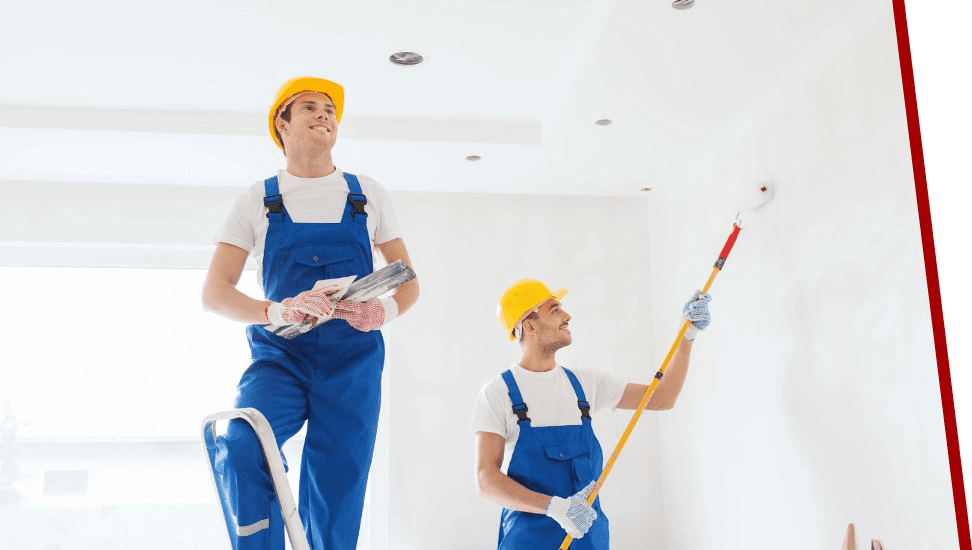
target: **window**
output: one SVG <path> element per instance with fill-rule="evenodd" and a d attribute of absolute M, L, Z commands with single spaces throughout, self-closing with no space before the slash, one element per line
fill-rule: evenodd
<path fill-rule="evenodd" d="M 0 267 L 10 313 L 0 320 L 5 342 L 0 383 L 0 467 L 11 474 L 0 478 L 0 504 L 16 528 L 0 537 L 20 549 L 67 547 L 79 549 L 131 548 L 154 549 L 227 548 L 225 528 L 209 474 L 199 433 L 201 421 L 207 414 L 232 408 L 236 384 L 250 360 L 244 325 L 202 310 L 201 290 L 206 271 L 195 269 Z M 301 432 L 285 445 L 295 496 L 303 436 Z M 238 287 L 250 296 L 263 296 L 249 270 Z M 368 526 L 376 523 L 366 503 L 360 549 L 368 548 Z"/>

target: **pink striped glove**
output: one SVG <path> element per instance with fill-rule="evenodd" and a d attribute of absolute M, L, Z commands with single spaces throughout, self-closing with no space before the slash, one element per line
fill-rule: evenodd
<path fill-rule="evenodd" d="M 331 317 L 334 312 L 334 305 L 326 293 L 333 293 L 333 289 L 320 288 L 302 292 L 295 297 L 285 299 L 280 302 L 273 302 L 265 311 L 267 319 L 270 324 L 279 326 L 293 324 L 302 323 L 308 315 L 316 318 Z"/>
<path fill-rule="evenodd" d="M 397 303 L 392 299 L 381 300 L 376 298 L 365 302 L 339 301 L 334 302 L 334 309 L 333 318 L 345 319 L 353 328 L 364 332 L 378 329 L 386 323 L 391 321 L 397 314 Z"/>

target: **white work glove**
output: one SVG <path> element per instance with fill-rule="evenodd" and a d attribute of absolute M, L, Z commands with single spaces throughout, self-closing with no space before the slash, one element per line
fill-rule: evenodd
<path fill-rule="evenodd" d="M 345 319 L 351 326 L 360 331 L 365 332 L 378 329 L 395 318 L 398 312 L 397 303 L 392 297 L 381 300 L 376 298 L 365 302 L 339 301 L 334 302 L 334 312 L 332 316 L 336 318 Z"/>
<path fill-rule="evenodd" d="M 692 321 L 685 333 L 684 338 L 691 341 L 694 340 L 699 331 L 705 329 L 711 321 L 711 317 L 708 308 L 708 304 L 712 299 L 711 295 L 697 290 L 693 296 L 685 305 L 682 310 L 683 318 L 682 323 L 685 319 Z"/>
<path fill-rule="evenodd" d="M 334 311 L 334 306 L 327 294 L 334 293 L 332 289 L 319 288 L 302 292 L 295 297 L 285 299 L 281 302 L 273 302 L 266 308 L 265 313 L 269 324 L 280 326 L 302 323 L 308 315 L 319 319 L 323 317 L 331 317 Z"/>
<path fill-rule="evenodd" d="M 568 499 L 555 496 L 552 497 L 545 512 L 547 516 L 556 520 L 564 530 L 574 538 L 579 539 L 589 530 L 598 514 L 588 503 L 587 499 L 594 487 L 595 483 L 593 480 L 589 485 Z"/>

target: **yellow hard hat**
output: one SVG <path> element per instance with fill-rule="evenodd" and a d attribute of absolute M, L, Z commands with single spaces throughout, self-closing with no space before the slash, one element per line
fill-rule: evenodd
<path fill-rule="evenodd" d="M 539 280 L 526 278 L 517 281 L 501 295 L 498 306 L 498 316 L 501 323 L 506 330 L 509 340 L 515 340 L 513 330 L 524 317 L 551 298 L 559 300 L 569 291 L 562 289 L 552 292 Z"/>
<path fill-rule="evenodd" d="M 269 128 L 271 136 L 276 144 L 282 149 L 284 145 L 278 140 L 275 124 L 276 117 L 285 105 L 289 104 L 290 100 L 298 94 L 306 92 L 315 92 L 328 95 L 334 104 L 336 112 L 335 121 L 339 123 L 342 117 L 344 98 L 344 90 L 342 86 L 328 80 L 306 76 L 291 79 L 284 83 L 278 91 L 269 112 Z"/>

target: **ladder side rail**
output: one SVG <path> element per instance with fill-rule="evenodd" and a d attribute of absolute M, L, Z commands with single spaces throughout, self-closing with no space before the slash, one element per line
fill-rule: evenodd
<path fill-rule="evenodd" d="M 298 511 L 271 426 L 262 413 L 253 408 L 242 408 L 217 413 L 207 416 L 203 422 L 204 442 L 206 438 L 207 424 L 212 426 L 213 439 L 215 442 L 215 421 L 241 419 L 247 422 L 253 429 L 256 434 L 265 458 L 280 508 L 281 513 L 293 550 L 310 550 L 299 516 Z M 231 517 L 226 503 L 216 481 L 215 465 L 210 462 L 210 471 L 226 517 L 228 529 L 235 529 L 235 521 L 231 524 Z"/>

